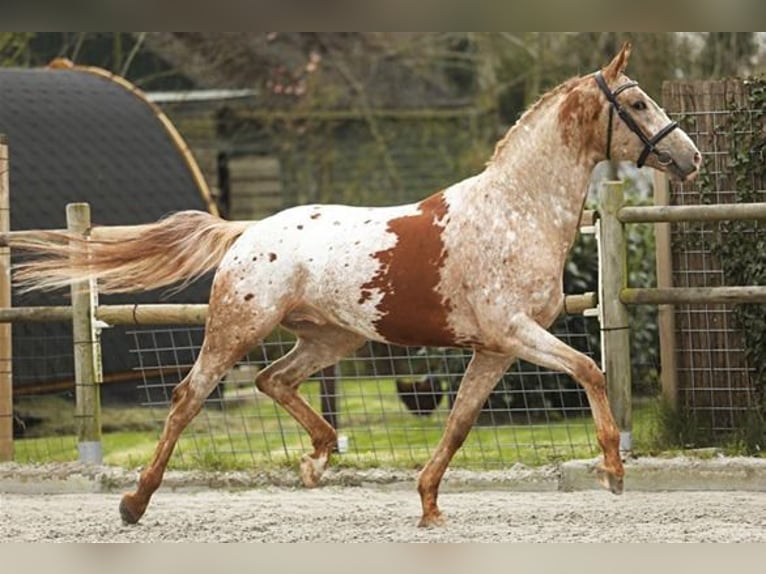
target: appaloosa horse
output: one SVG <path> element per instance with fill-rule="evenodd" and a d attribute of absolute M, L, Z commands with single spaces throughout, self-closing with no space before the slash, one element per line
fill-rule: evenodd
<path fill-rule="evenodd" d="M 60 287 L 75 278 L 97 277 L 104 292 L 138 291 L 190 280 L 218 266 L 211 293 L 204 343 L 196 363 L 173 392 L 171 409 L 151 463 L 141 474 L 136 492 L 124 495 L 119 509 L 128 524 L 139 521 L 160 482 L 178 437 L 229 368 L 279 324 L 298 336 L 293 350 L 257 375 L 256 385 L 292 415 L 309 432 L 314 449 L 301 460 L 300 475 L 305 486 L 317 485 L 336 442 L 336 433 L 297 392 L 302 380 L 353 352 L 368 339 L 396 344 L 471 348 L 473 352 L 442 438 L 419 477 L 423 527 L 443 522 L 437 502 L 439 484 L 449 462 L 466 437 L 488 395 L 515 357 L 570 374 L 587 392 L 604 458 L 600 470 L 601 481 L 616 494 L 622 492 L 624 471 L 618 446 L 619 434 L 608 406 L 603 373 L 592 360 L 564 344 L 546 330 L 563 309 L 562 274 L 566 256 L 576 235 L 592 169 L 601 159 L 632 160 L 688 180 L 698 172 L 701 158 L 696 146 L 636 84 L 623 75 L 631 48 L 627 43 L 609 65 L 594 74 L 569 80 L 543 96 L 500 141 L 484 171 L 414 204 L 380 208 L 316 205 L 298 206 L 257 222 L 228 222 L 201 212 L 180 212 L 156 223 L 127 228 L 119 241 L 77 241 L 50 234 L 36 241 L 19 241 L 13 245 L 48 253 L 22 266 L 16 278 L 28 288 Z"/>

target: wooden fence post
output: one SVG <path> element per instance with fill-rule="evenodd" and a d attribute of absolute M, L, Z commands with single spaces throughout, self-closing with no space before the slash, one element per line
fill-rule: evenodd
<path fill-rule="evenodd" d="M 0 461 L 9 461 L 13 459 L 13 408 L 11 323 L 2 323 L 0 327 Z M 10 229 L 9 200 L 9 158 L 7 140 L 5 134 L 0 134 L 0 233 L 7 233 Z M 0 307 L 10 308 L 11 304 L 10 248 L 3 246 L 0 250 Z"/>
<path fill-rule="evenodd" d="M 599 305 L 601 316 L 603 369 L 606 377 L 609 403 L 616 422 L 620 430 L 620 450 L 627 451 L 632 450 L 632 408 L 629 318 L 627 308 L 620 300 L 620 291 L 627 286 L 627 267 L 624 225 L 618 220 L 618 211 L 623 206 L 624 196 L 622 182 L 607 181 L 602 184 L 599 195 L 599 202 L 601 253 L 601 272 Z"/>
<path fill-rule="evenodd" d="M 95 309 L 97 305 L 94 281 L 85 280 L 73 283 L 71 287 L 73 336 L 75 371 L 76 401 L 76 418 L 78 437 L 78 450 L 80 462 L 99 465 L 102 461 L 100 397 L 100 385 L 102 378 L 99 335 L 96 326 Z M 66 206 L 68 230 L 84 237 L 88 234 L 91 226 L 89 205 L 85 203 L 73 203 Z"/>
<path fill-rule="evenodd" d="M 658 323 L 660 350 L 660 361 L 661 367 L 660 378 L 663 396 L 675 411 L 678 404 L 676 347 L 675 340 L 675 306 L 661 303 L 658 307 Z M 669 288 L 673 286 L 672 269 L 671 230 L 670 223 L 655 223 L 657 288 Z M 655 169 L 654 176 L 654 205 L 670 205 L 669 186 L 667 175 Z"/>

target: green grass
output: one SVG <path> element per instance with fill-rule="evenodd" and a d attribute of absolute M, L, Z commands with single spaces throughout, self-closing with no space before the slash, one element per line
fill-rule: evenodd
<path fill-rule="evenodd" d="M 224 410 L 206 407 L 183 435 L 169 466 L 178 469 L 261 469 L 295 465 L 303 453 L 312 450 L 308 436 L 289 416 L 275 407 L 271 401 L 249 391 L 247 400 L 227 402 Z M 339 401 L 340 433 L 349 437 L 349 451 L 334 458 L 334 465 L 359 468 L 380 467 L 417 468 L 426 462 L 442 434 L 447 413 L 444 404 L 429 417 L 416 417 L 406 411 L 397 397 L 393 379 L 366 380 L 345 380 Z M 504 468 L 517 462 L 534 465 L 577 458 L 589 458 L 599 455 L 592 420 L 589 415 L 542 423 L 495 426 L 475 426 L 452 463 L 452 467 L 475 468 Z M 123 408 L 105 407 L 102 413 L 104 463 L 129 468 L 143 466 L 151 457 L 167 410 L 137 407 Z M 28 404 L 17 404 L 20 409 L 35 407 L 35 413 L 46 418 L 46 423 L 34 430 L 41 436 L 16 440 L 16 461 L 26 463 L 77 460 L 73 403 L 59 399 L 36 399 Z M 634 437 L 638 451 L 650 450 L 656 408 L 645 402 L 634 407 Z M 302 392 L 313 406 L 318 406 L 318 384 L 310 382 L 302 386 Z"/>

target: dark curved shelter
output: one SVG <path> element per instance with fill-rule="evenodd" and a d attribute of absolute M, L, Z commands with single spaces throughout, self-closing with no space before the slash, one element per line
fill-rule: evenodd
<path fill-rule="evenodd" d="M 92 218 L 95 224 L 126 225 L 150 222 L 177 210 L 196 209 L 218 213 L 205 180 L 182 138 L 158 107 L 148 101 L 141 91 L 124 79 L 97 68 L 71 66 L 67 61 L 56 61 L 46 69 L 0 69 L 0 133 L 6 134 L 9 142 L 11 229 L 65 228 L 65 204 L 72 202 L 89 202 Z M 73 380 L 71 328 L 67 323 L 18 324 L 13 326 L 14 388 L 20 394 L 45 387 L 63 389 Z M 130 379 L 136 361 L 130 352 L 132 337 L 126 328 L 109 328 L 102 333 L 105 382 Z M 203 281 L 171 297 L 163 293 L 102 297 L 103 303 L 160 302 L 207 302 L 210 281 Z M 66 294 L 14 294 L 14 306 L 67 304 Z M 104 394 L 108 398 L 111 388 L 118 392 L 118 385 L 105 385 Z"/>

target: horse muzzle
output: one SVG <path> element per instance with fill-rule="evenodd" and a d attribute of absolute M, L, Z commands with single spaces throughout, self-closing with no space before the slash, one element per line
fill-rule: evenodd
<path fill-rule="evenodd" d="M 686 182 L 691 181 L 697 176 L 700 170 L 702 159 L 701 154 L 696 150 L 690 157 L 686 158 L 678 157 L 674 157 L 669 154 L 660 152 L 657 163 L 675 179 Z"/>

